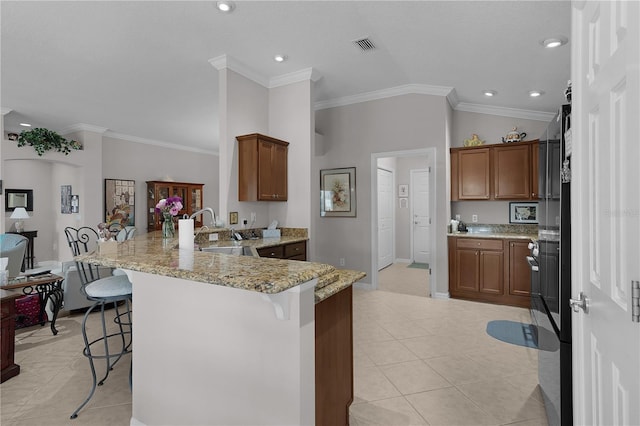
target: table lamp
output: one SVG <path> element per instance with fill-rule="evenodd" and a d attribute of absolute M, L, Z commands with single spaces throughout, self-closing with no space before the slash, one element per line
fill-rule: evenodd
<path fill-rule="evenodd" d="M 10 217 L 12 219 L 18 219 L 15 223 L 16 231 L 20 233 L 24 231 L 24 228 L 23 219 L 29 219 L 30 217 L 24 207 L 16 207 Z"/>

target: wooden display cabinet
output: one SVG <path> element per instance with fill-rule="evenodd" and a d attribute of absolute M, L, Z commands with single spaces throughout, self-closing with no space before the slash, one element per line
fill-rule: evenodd
<path fill-rule="evenodd" d="M 182 200 L 183 205 L 183 209 L 178 213 L 178 217 L 182 217 L 185 213 L 189 216 L 193 213 L 203 208 L 203 188 L 204 184 L 198 183 L 175 182 L 163 181 L 147 181 L 147 226 L 148 232 L 162 229 L 162 215 L 155 213 L 155 206 L 161 199 L 175 196 L 179 196 Z M 198 215 L 195 219 L 194 227 L 200 227 L 203 223 L 203 219 L 202 215 Z"/>
<path fill-rule="evenodd" d="M 236 137 L 238 144 L 239 172 L 238 195 L 239 201 L 287 201 L 288 194 L 287 190 L 288 142 L 260 134 L 256 133 Z"/>

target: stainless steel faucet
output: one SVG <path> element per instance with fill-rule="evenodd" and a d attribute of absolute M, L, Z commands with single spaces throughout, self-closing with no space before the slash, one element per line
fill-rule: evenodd
<path fill-rule="evenodd" d="M 189 219 L 193 219 L 198 215 L 203 213 L 207 210 L 211 215 L 211 227 L 215 229 L 215 225 L 216 219 L 214 210 L 210 207 L 206 207 L 204 208 L 199 210 L 193 213 L 189 218 Z"/>

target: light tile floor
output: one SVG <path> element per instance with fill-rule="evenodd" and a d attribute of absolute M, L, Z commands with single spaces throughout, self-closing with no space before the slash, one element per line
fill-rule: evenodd
<path fill-rule="evenodd" d="M 389 292 L 356 289 L 354 293 L 354 367 L 355 396 L 351 409 L 351 425 L 498 425 L 503 424 L 546 425 L 536 374 L 537 362 L 535 350 L 507 344 L 489 337 L 485 331 L 487 321 L 497 319 L 529 321 L 528 312 L 523 309 L 452 300 L 440 300 Z M 85 397 L 90 387 L 90 375 L 88 363 L 81 353 L 80 323 L 83 315 L 61 317 L 56 324 L 60 334 L 52 336 L 49 327 L 33 327 L 16 331 L 16 362 L 21 365 L 21 374 L 0 385 L 0 422 L 3 426 L 112 425 L 129 425 L 131 414 L 131 395 L 128 384 L 129 358 L 123 359 L 76 420 L 69 420 L 69 415 Z M 93 317 L 89 326 L 97 326 L 97 318 Z"/>

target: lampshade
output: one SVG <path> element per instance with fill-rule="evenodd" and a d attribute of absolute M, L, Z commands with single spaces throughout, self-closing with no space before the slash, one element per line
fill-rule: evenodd
<path fill-rule="evenodd" d="M 15 223 L 16 231 L 19 232 L 23 232 L 24 228 L 24 226 L 22 220 L 25 219 L 29 219 L 29 215 L 24 207 L 16 207 L 10 217 L 12 219 L 17 219 Z"/>
<path fill-rule="evenodd" d="M 30 217 L 24 207 L 16 207 L 10 217 L 12 219 L 29 219 Z"/>

